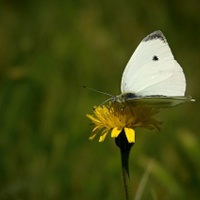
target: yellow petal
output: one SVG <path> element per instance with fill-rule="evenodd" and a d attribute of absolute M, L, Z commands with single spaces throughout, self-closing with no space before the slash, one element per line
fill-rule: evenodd
<path fill-rule="evenodd" d="M 89 136 L 89 140 L 93 140 L 94 138 L 101 128 L 97 126 L 95 127 L 94 128 L 90 137 Z"/>
<path fill-rule="evenodd" d="M 120 133 L 122 130 L 117 128 L 116 126 L 115 128 L 113 128 L 111 132 L 111 136 L 112 138 L 116 138 Z"/>
<path fill-rule="evenodd" d="M 99 137 L 99 142 L 103 142 L 105 139 L 105 138 L 107 135 L 109 131 L 110 130 L 105 129 L 107 130 L 104 130 L 101 134 L 100 139 Z"/>
<path fill-rule="evenodd" d="M 129 143 L 135 143 L 135 130 L 134 130 L 131 128 L 124 128 L 124 129 L 126 136 L 127 139 Z"/>
<path fill-rule="evenodd" d="M 97 134 L 94 134 L 90 136 L 89 139 L 89 140 L 93 140 L 96 135 Z"/>
<path fill-rule="evenodd" d="M 99 126 L 95 126 L 92 131 L 93 132 L 99 131 L 99 130 L 103 128 Z"/>
<path fill-rule="evenodd" d="M 89 114 L 86 114 L 86 116 L 90 119 L 95 123 L 95 122 L 98 123 L 100 122 L 98 119 L 93 116 Z"/>

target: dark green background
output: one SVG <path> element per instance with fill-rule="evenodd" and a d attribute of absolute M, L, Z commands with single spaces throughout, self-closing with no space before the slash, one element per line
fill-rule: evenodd
<path fill-rule="evenodd" d="M 198 199 L 200 195 L 200 174 L 199 115 L 200 47 L 200 1 L 196 0 L 170 1 L 120 0 L 85 1 L 77 0 L 42 1 L 24 0 L 2 0 L 0 4 L 0 199 L 27 200 L 46 199 L 44 200 L 65 199 L 75 200 L 86 199 L 107 200 L 124 199 L 119 151 L 109 134 L 104 143 L 98 143 L 97 137 L 93 142 L 88 140 L 92 128 L 89 120 L 85 117 L 86 113 L 92 113 L 92 106 L 101 104 L 107 97 L 82 88 L 83 84 L 99 90 L 114 94 L 120 94 L 120 81 L 123 70 L 132 53 L 142 39 L 151 32 L 160 29 L 165 35 L 176 58 L 183 68 L 187 79 L 187 94 L 192 96 L 196 99 L 196 103 L 188 103 L 172 109 L 163 110 L 156 118 L 164 122 L 161 132 L 142 129 L 136 130 L 137 138 L 131 153 L 130 162 L 131 186 L 134 194 L 138 189 L 143 175 L 151 162 L 151 171 L 141 199 L 156 200 Z"/>

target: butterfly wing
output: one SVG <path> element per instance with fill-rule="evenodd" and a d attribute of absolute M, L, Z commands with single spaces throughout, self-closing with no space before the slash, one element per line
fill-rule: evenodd
<path fill-rule="evenodd" d="M 122 93 L 133 93 L 139 96 L 161 95 L 164 96 L 184 96 L 186 84 L 185 77 L 181 67 L 174 58 L 171 51 L 169 46 L 164 36 L 161 31 L 155 31 L 142 40 L 142 41 L 136 49 L 129 61 L 122 75 L 121 88 Z"/>
<path fill-rule="evenodd" d="M 157 96 L 137 97 L 133 98 L 127 98 L 125 95 L 123 100 L 125 101 L 125 102 L 133 104 L 139 106 L 147 106 L 161 108 L 165 108 L 172 107 L 185 102 L 190 101 L 196 101 L 190 96 L 175 96 L 171 97 Z"/>

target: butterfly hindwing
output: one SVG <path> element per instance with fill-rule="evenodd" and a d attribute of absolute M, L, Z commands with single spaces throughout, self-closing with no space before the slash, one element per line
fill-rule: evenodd
<path fill-rule="evenodd" d="M 125 98 L 124 101 L 128 103 L 130 103 L 134 105 L 144 106 L 149 106 L 153 107 L 162 108 L 172 107 L 185 102 L 189 101 L 193 101 L 192 97 L 188 96 L 176 96 L 172 97 L 156 96 L 146 96 L 148 97 L 143 97 L 129 98 L 123 97 Z"/>

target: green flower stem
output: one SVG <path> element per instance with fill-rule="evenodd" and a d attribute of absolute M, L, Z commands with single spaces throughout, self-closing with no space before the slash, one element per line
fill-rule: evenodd
<path fill-rule="evenodd" d="M 122 171 L 124 186 L 126 196 L 126 200 L 130 200 L 131 199 L 130 184 L 129 172 L 128 163 L 129 154 L 130 150 L 129 153 L 127 150 L 126 152 L 122 151 L 121 152 L 121 157 L 122 167 Z"/>
<path fill-rule="evenodd" d="M 120 149 L 121 155 L 122 171 L 124 186 L 126 196 L 126 200 L 130 200 L 131 198 L 130 182 L 129 171 L 129 156 L 131 148 L 132 147 L 134 143 L 128 143 L 126 136 L 123 130 L 115 140 L 116 144 Z"/>

